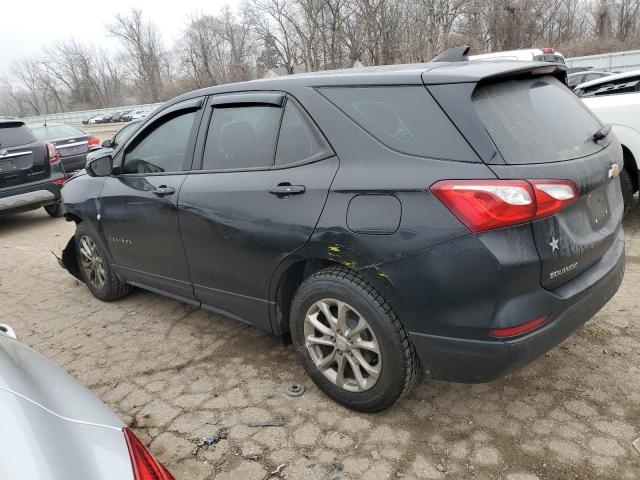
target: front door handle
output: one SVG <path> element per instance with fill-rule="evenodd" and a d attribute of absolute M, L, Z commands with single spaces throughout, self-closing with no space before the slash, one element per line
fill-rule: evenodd
<path fill-rule="evenodd" d="M 303 194 L 306 190 L 305 186 L 301 185 L 292 185 L 288 183 L 282 183 L 274 187 L 269 190 L 270 193 L 280 196 L 286 196 L 290 195 Z"/>
<path fill-rule="evenodd" d="M 171 195 L 175 193 L 175 189 L 172 187 L 168 187 L 165 185 L 161 185 L 155 189 L 150 192 L 159 197 L 163 197 L 169 195 Z"/>

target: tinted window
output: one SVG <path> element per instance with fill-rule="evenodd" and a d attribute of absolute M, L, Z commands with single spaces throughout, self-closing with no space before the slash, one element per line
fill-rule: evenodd
<path fill-rule="evenodd" d="M 34 142 L 36 138 L 30 129 L 25 124 L 7 123 L 0 123 L 0 148 L 8 148 L 16 146 L 28 144 Z"/>
<path fill-rule="evenodd" d="M 136 139 L 134 146 L 126 152 L 123 168 L 123 173 L 153 173 L 183 171 L 185 158 L 190 137 L 196 114 L 194 111 L 169 118 L 158 125 L 153 123 L 147 132 L 143 132 L 141 140 Z"/>
<path fill-rule="evenodd" d="M 319 91 L 370 134 L 389 147 L 401 152 L 424 157 L 471 161 L 477 161 L 476 156 L 465 141 L 430 95 L 424 86 L 406 87 L 367 87 L 345 88 L 324 88 Z"/>
<path fill-rule="evenodd" d="M 113 148 L 126 142 L 136 130 L 140 124 L 139 122 L 135 122 L 127 125 L 123 127 L 114 135 L 112 143 L 112 148 Z"/>
<path fill-rule="evenodd" d="M 78 136 L 84 136 L 87 134 L 76 128 L 69 125 L 48 125 L 50 126 L 33 127 L 32 129 L 37 138 L 44 140 L 47 139 L 52 139 L 65 137 Z"/>
<path fill-rule="evenodd" d="M 282 109 L 275 106 L 260 105 L 250 106 L 214 108 L 208 130 L 203 160 L 203 169 L 227 169 L 267 167 L 274 165 L 274 158 L 277 132 L 279 128 Z"/>
<path fill-rule="evenodd" d="M 278 140 L 275 163 L 277 165 L 282 165 L 320 158 L 328 153 L 329 149 L 325 140 L 315 126 L 311 124 L 307 117 L 293 101 L 289 100 L 286 105 Z"/>
<path fill-rule="evenodd" d="M 554 77 L 507 81 L 479 86 L 472 95 L 475 108 L 497 147 L 508 164 L 544 163 L 567 160 L 588 155 L 600 150 L 602 146 L 592 142 L 589 138 L 603 126 L 579 99 L 565 86 Z"/>

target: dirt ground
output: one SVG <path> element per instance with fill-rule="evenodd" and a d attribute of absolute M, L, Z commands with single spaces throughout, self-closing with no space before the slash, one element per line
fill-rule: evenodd
<path fill-rule="evenodd" d="M 627 238 L 627 271 L 622 287 L 613 300 L 575 335 L 528 367 L 492 384 L 470 385 L 424 382 L 411 396 L 383 414 L 357 414 L 338 406 L 318 392 L 299 366 L 293 348 L 249 326 L 140 290 L 118 302 L 102 303 L 57 264 L 51 252 L 60 252 L 75 227 L 61 219 L 51 219 L 41 210 L 0 219 L 0 318 L 14 326 L 20 339 L 55 362 L 98 395 L 133 429 L 175 476 L 179 479 L 410 479 L 631 479 L 640 479 L 640 454 L 631 443 L 640 436 L 640 214 L 634 212 L 625 222 Z M 306 392 L 298 398 L 287 397 L 284 390 L 290 382 L 303 382 Z M 252 427 L 249 422 L 282 419 L 284 426 Z M 205 435 L 220 439 L 206 449 L 196 447 Z"/>

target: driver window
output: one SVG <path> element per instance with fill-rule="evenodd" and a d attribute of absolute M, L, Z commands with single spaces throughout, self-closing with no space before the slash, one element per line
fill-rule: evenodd
<path fill-rule="evenodd" d="M 158 173 L 183 171 L 189 141 L 196 115 L 196 111 L 178 114 L 151 126 L 150 130 L 144 133 L 141 138 L 136 140 L 132 148 L 127 151 L 124 158 L 123 169 L 123 174 Z"/>

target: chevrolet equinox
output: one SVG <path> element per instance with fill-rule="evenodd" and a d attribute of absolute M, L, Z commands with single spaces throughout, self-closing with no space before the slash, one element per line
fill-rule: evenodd
<path fill-rule="evenodd" d="M 152 113 L 129 139 L 109 153 L 95 156 L 63 189 L 64 217 L 76 223 L 76 233 L 63 252 L 61 263 L 104 302 L 121 298 L 136 285 L 247 323 L 292 340 L 310 377 L 329 397 L 353 409 L 370 412 L 386 409 L 409 392 L 420 377 L 460 382 L 485 382 L 522 366 L 551 349 L 593 316 L 618 290 L 624 271 L 623 205 L 618 175 L 623 162 L 619 141 L 567 88 L 565 66 L 534 62 L 466 60 L 466 56 L 445 55 L 428 64 L 368 68 L 281 77 L 213 87 L 181 95 Z"/>

